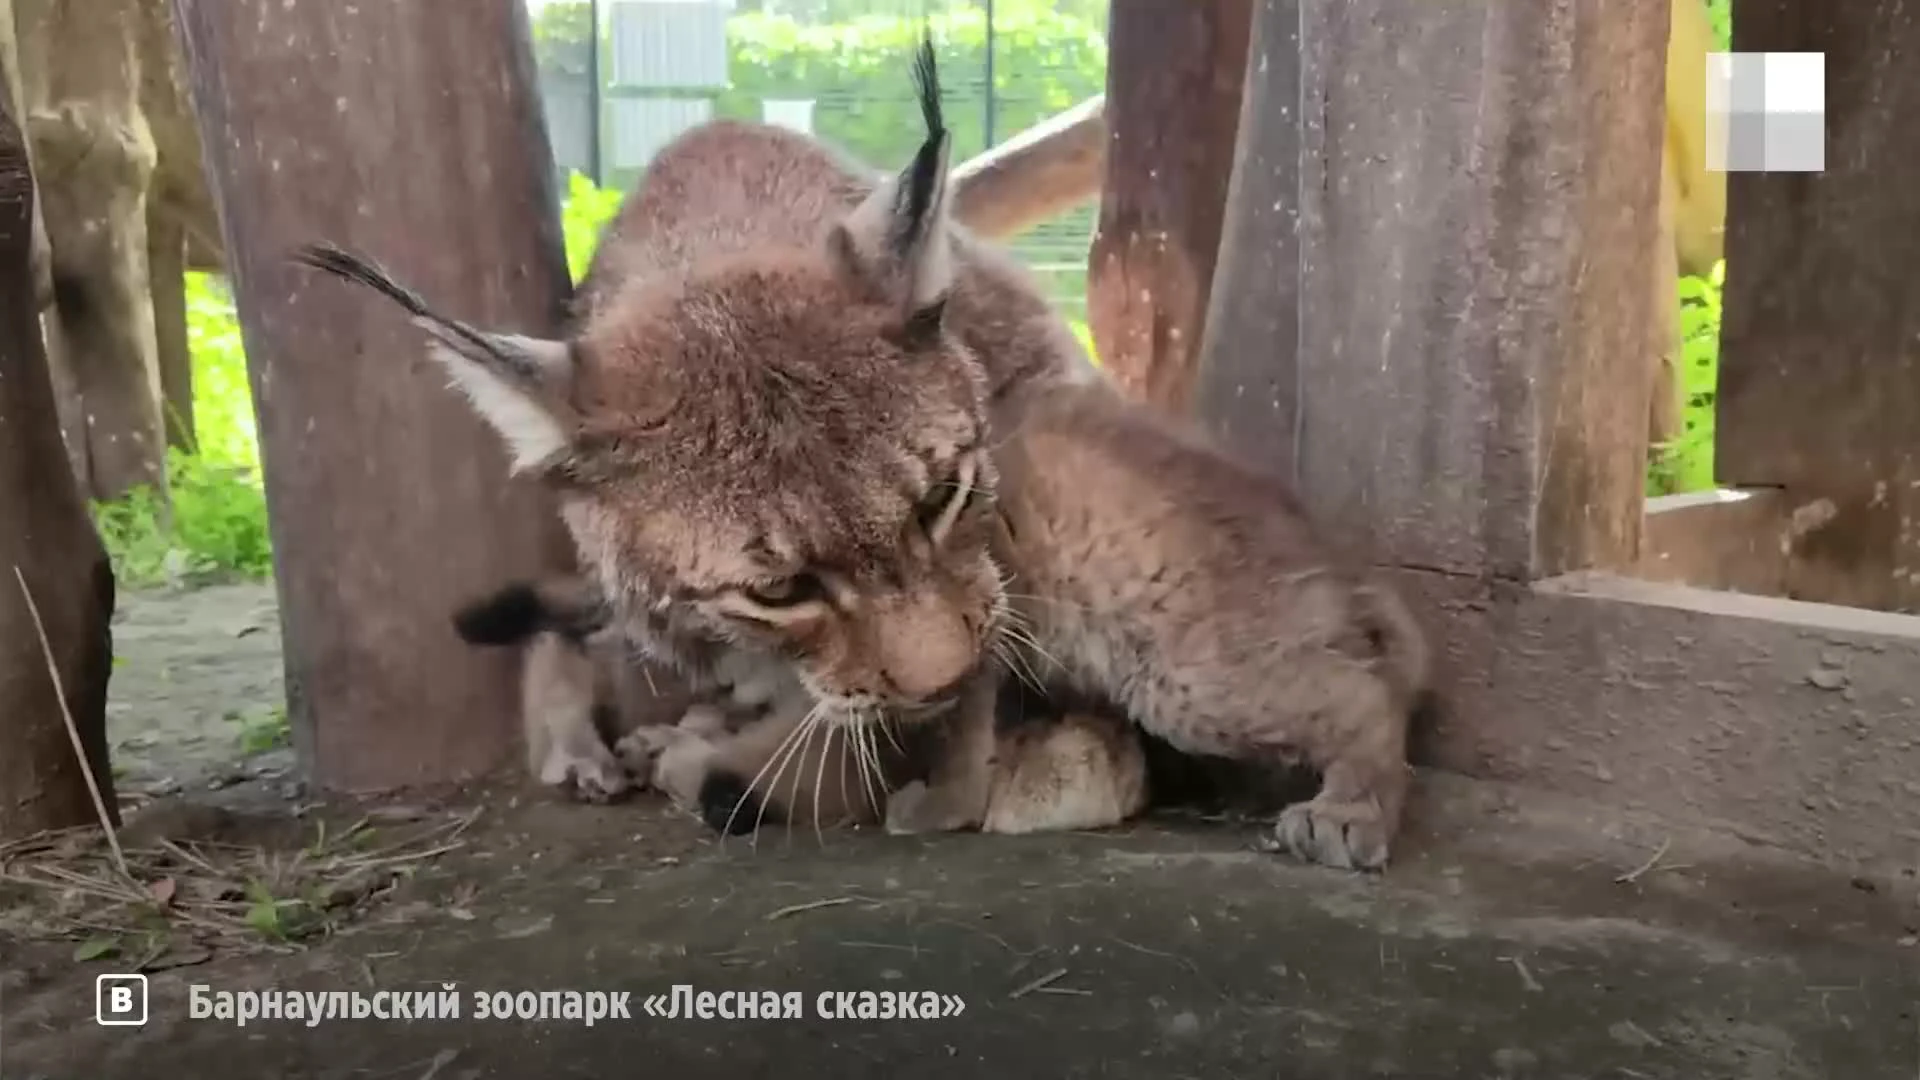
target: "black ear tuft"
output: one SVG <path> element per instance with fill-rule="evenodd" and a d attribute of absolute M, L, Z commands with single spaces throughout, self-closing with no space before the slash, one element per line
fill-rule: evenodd
<path fill-rule="evenodd" d="M 518 582 L 461 608 L 453 617 L 454 628 L 463 640 L 474 645 L 507 645 L 518 644 L 547 628 L 548 612 L 544 600 L 531 584 Z"/>
<path fill-rule="evenodd" d="M 894 210 L 895 231 L 892 240 L 894 254 L 904 257 L 921 239 L 945 168 L 944 153 L 950 135 L 945 126 L 935 53 L 930 35 L 924 35 L 916 55 L 912 78 L 926 131 L 923 142 L 901 178 Z"/>
<path fill-rule="evenodd" d="M 301 246 L 292 252 L 290 259 L 294 263 L 318 270 L 376 291 L 415 317 L 435 317 L 422 297 L 416 292 L 400 283 L 372 260 L 324 241 Z"/>
<path fill-rule="evenodd" d="M 937 141 L 946 135 L 936 57 L 930 33 L 924 33 L 916 55 L 912 77 L 926 132 L 926 141 L 930 143 Z"/>

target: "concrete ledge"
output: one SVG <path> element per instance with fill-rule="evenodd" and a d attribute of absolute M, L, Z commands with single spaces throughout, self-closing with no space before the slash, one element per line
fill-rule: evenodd
<path fill-rule="evenodd" d="M 1442 703 L 1431 741 L 1431 764 L 1470 775 L 1519 781 L 1696 824 L 1714 826 L 1838 866 L 1884 869 L 1913 866 L 1920 847 L 1920 618 L 1592 574 L 1575 574 L 1526 586 L 1409 571 L 1402 576 L 1410 595 L 1424 597 L 1439 656 Z"/>

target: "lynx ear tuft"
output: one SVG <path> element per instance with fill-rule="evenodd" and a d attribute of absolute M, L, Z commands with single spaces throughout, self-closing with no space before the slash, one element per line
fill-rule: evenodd
<path fill-rule="evenodd" d="M 914 65 L 913 78 L 927 133 L 912 161 L 901 172 L 885 180 L 837 228 L 830 240 L 835 258 L 867 280 L 900 309 L 903 324 L 938 325 L 941 306 L 953 283 L 954 269 L 949 224 L 948 182 L 951 136 L 944 124 L 936 62 L 931 39 L 923 37 Z"/>
<path fill-rule="evenodd" d="M 522 471 L 563 453 L 568 448 L 567 428 L 558 412 L 547 401 L 564 399 L 576 366 L 572 348 L 568 342 L 484 331 L 434 312 L 419 294 L 399 282 L 372 261 L 331 244 L 320 243 L 303 246 L 292 255 L 293 261 L 373 290 L 402 308 L 433 340 L 428 352 L 445 367 L 480 415 L 501 435 L 512 455 L 514 472 Z"/>

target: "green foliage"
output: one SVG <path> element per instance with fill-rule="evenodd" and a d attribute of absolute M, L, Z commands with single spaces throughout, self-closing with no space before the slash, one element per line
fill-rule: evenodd
<path fill-rule="evenodd" d="M 288 713 L 283 705 L 251 715 L 234 712 L 227 713 L 225 719 L 236 725 L 238 742 L 241 753 L 249 756 L 291 744 Z"/>
<path fill-rule="evenodd" d="M 1714 486 L 1713 443 L 1722 294 L 1727 266 L 1721 261 L 1709 277 L 1687 276 L 1679 282 L 1682 345 L 1679 371 L 1683 404 L 1683 431 L 1655 454 L 1649 469 L 1647 490 L 1650 495 L 1675 494 L 1709 489 Z"/>
<path fill-rule="evenodd" d="M 573 280 L 577 283 L 585 275 L 600 234 L 618 210 L 623 197 L 618 188 L 598 188 L 588 177 L 573 171 L 569 176 L 567 196 L 562 205 L 562 223 L 567 260 Z"/>
<path fill-rule="evenodd" d="M 807 25 L 781 16 L 743 15 L 729 21 L 731 85 L 715 102 L 719 115 L 758 119 L 763 98 L 815 97 L 814 130 L 869 164 L 905 163 L 919 143 L 923 127 L 906 80 L 906 65 L 923 29 L 918 17 L 872 16 L 831 25 Z M 1105 28 L 1049 8 L 1025 5 L 995 11 L 995 125 L 997 138 L 1019 131 L 1104 90 L 1106 61 Z M 980 9 L 965 9 L 929 19 L 941 54 L 945 112 L 958 157 L 984 150 L 986 18 Z"/>
<path fill-rule="evenodd" d="M 1732 19 L 1731 8 L 1732 0 L 1706 0 L 1710 27 L 1718 50 L 1725 51 L 1731 49 L 1731 31 Z"/>
<path fill-rule="evenodd" d="M 821 23 L 777 12 L 786 5 L 765 4 L 767 11 L 741 13 L 728 21 L 730 86 L 715 98 L 715 112 L 722 116 L 758 120 L 765 98 L 815 98 L 814 129 L 820 136 L 871 164 L 904 163 L 917 146 L 923 129 L 907 80 L 907 64 L 924 26 L 918 14 L 858 14 L 839 22 Z M 1001 139 L 1105 90 L 1104 5 L 1084 2 L 1056 6 L 1032 0 L 1012 0 L 996 5 L 994 32 L 995 133 Z M 953 131 L 956 158 L 985 149 L 987 25 L 982 8 L 956 5 L 927 19 L 941 53 L 946 120 Z M 584 4 L 547 4 L 535 26 L 536 51 L 546 75 L 575 76 L 583 69 L 572 58 L 581 54 L 588 23 Z M 614 186 L 627 187 L 633 175 L 612 176 Z"/>
<path fill-rule="evenodd" d="M 244 352 L 230 297 L 217 279 L 201 274 L 187 275 L 189 344 L 192 356 L 197 444 L 192 451 L 169 450 L 167 498 L 143 486 L 115 501 L 93 505 L 94 517 L 119 581 L 134 586 L 229 577 L 263 577 L 271 573 L 271 551 Z"/>
<path fill-rule="evenodd" d="M 532 20 L 531 29 L 536 62 L 541 72 L 550 74 L 583 75 L 589 70 L 589 55 L 586 51 L 592 25 L 590 7 L 584 2 L 546 3 Z"/>

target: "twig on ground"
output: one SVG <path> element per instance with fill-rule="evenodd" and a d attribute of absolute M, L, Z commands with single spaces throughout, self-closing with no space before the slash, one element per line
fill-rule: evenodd
<path fill-rule="evenodd" d="M 1059 968 L 1024 984 L 1009 993 L 1009 999 L 1017 999 L 1044 988 L 1068 974 L 1068 968 Z"/>
<path fill-rule="evenodd" d="M 1669 849 L 1671 844 L 1671 837 L 1663 841 L 1649 859 L 1638 867 L 1615 878 L 1616 883 L 1625 884 L 1637 881 L 1640 877 L 1654 869 L 1661 859 Z"/>
<path fill-rule="evenodd" d="M 858 902 L 865 898 L 854 896 L 843 896 L 787 906 L 776 910 L 766 916 L 766 921 L 774 921 L 800 913 Z"/>
<path fill-rule="evenodd" d="M 60 674 L 43 622 L 30 588 L 19 565 L 14 564 L 14 573 L 37 634 L 46 668 L 53 685 L 66 729 L 96 812 L 100 826 L 109 842 L 119 871 L 129 881 L 133 881 L 92 767 L 68 704 Z"/>
<path fill-rule="evenodd" d="M 358 830 L 321 836 L 297 851 L 281 852 L 240 844 L 163 837 L 151 846 L 116 849 L 111 863 L 96 840 L 72 850 L 53 833 L 0 849 L 0 882 L 26 886 L 53 898 L 51 905 L 29 905 L 0 913 L 0 930 L 21 929 L 36 937 L 69 938 L 80 933 L 131 940 L 158 933 L 171 940 L 164 950 L 148 945 L 146 967 L 176 966 L 203 946 L 225 952 L 286 952 L 304 941 L 332 933 L 340 923 L 382 900 L 409 868 L 396 864 L 425 862 L 465 844 L 451 841 L 477 818 L 477 812 L 406 831 L 405 837 L 380 846 L 378 855 L 350 849 Z M 164 898 L 143 882 L 167 883 Z"/>
<path fill-rule="evenodd" d="M 1525 989 L 1531 992 L 1541 992 L 1545 989 L 1535 978 L 1522 959 L 1516 956 L 1506 958 L 1516 969 L 1522 980 Z"/>

